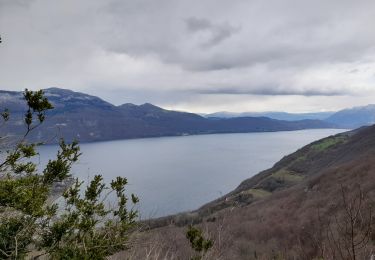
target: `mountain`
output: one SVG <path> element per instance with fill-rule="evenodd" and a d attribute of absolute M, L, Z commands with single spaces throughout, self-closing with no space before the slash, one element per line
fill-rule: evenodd
<path fill-rule="evenodd" d="M 336 112 L 327 112 L 305 113 L 298 113 L 276 112 L 246 112 L 238 113 L 228 112 L 222 111 L 224 112 L 219 112 L 203 115 L 206 117 L 210 118 L 215 117 L 222 118 L 245 117 L 268 117 L 273 119 L 291 121 L 310 119 L 313 120 L 323 120 L 334 114 Z"/>
<path fill-rule="evenodd" d="M 190 224 L 200 225 L 219 246 L 213 249 L 209 258 L 232 259 L 354 259 L 348 256 L 353 251 L 344 251 L 348 246 L 343 245 L 350 235 L 344 228 L 350 228 L 350 213 L 361 217 L 355 219 L 354 231 L 356 244 L 360 242 L 360 238 L 367 234 L 366 225 L 372 225 L 372 199 L 375 195 L 375 125 L 328 137 L 312 143 L 283 158 L 272 167 L 242 182 L 235 190 L 195 211 L 144 222 L 150 229 L 143 243 L 152 245 L 153 241 L 157 241 L 161 254 L 170 250 L 169 244 L 177 245 L 178 250 L 168 252 L 178 258 L 191 253 L 183 235 Z M 375 246 L 372 239 L 363 246 L 355 248 L 358 259 L 368 259 Z M 143 250 L 136 247 L 137 256 L 142 258 Z"/>
<path fill-rule="evenodd" d="M 49 140 L 56 140 L 60 137 L 70 140 L 77 139 L 84 142 L 136 138 L 167 136 L 174 136 L 198 134 L 225 133 L 234 133 L 295 130 L 314 128 L 335 128 L 333 124 L 317 120 L 303 120 L 290 122 L 262 117 L 218 118 L 207 118 L 191 113 L 173 111 L 164 109 L 148 103 L 137 105 L 127 103 L 119 106 L 111 104 L 97 97 L 69 90 L 56 88 L 51 88 L 44 90 L 46 95 L 55 108 L 47 113 L 47 120 L 29 136 L 36 141 Z M 7 135 L 18 135 L 23 131 L 23 115 L 26 109 L 21 92 L 1 91 L 0 107 L 10 109 L 12 119 L 3 131 Z"/>
<path fill-rule="evenodd" d="M 335 124 L 339 125 L 345 128 L 351 128 L 353 129 L 362 126 L 370 125 L 375 123 L 375 105 L 371 104 L 366 106 L 356 107 L 339 111 L 328 117 L 325 121 Z"/>
<path fill-rule="evenodd" d="M 375 104 L 368 104 L 370 105 L 350 108 L 342 110 L 335 112 L 327 112 L 305 113 L 297 113 L 275 112 L 245 112 L 241 113 L 223 112 L 218 112 L 204 115 L 205 117 L 210 118 L 233 118 L 250 116 L 251 117 L 266 117 L 279 120 L 293 121 L 300 120 L 308 119 L 315 120 L 322 120 L 326 122 L 331 123 L 341 128 L 354 129 L 362 126 L 366 126 L 371 125 L 375 123 Z"/>

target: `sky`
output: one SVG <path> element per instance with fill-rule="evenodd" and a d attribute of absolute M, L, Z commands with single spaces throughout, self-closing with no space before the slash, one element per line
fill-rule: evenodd
<path fill-rule="evenodd" d="M 52 87 L 66 88 L 98 96 L 114 104 L 132 103 L 139 104 L 149 102 L 165 108 L 203 113 L 222 111 L 242 112 L 247 111 L 277 111 L 300 112 L 330 111 L 350 107 L 375 103 L 375 1 L 371 0 L 267 0 L 48 0 L 0 0 L 0 34 L 3 41 L 0 45 L 0 89 L 9 90 L 36 89 Z"/>

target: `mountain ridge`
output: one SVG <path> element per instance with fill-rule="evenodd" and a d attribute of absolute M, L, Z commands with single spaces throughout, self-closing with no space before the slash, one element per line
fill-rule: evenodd
<path fill-rule="evenodd" d="M 368 104 L 370 105 L 363 106 L 359 106 L 341 110 L 332 115 L 325 120 L 328 122 L 330 122 L 335 124 L 339 124 L 344 127 L 353 129 L 362 126 L 371 125 L 375 123 L 375 104 Z"/>
<path fill-rule="evenodd" d="M 203 115 L 208 118 L 234 118 L 248 116 L 265 116 L 273 119 L 291 121 L 307 119 L 316 119 L 320 120 L 337 125 L 339 127 L 347 129 L 354 129 L 363 126 L 367 126 L 371 125 L 375 123 L 375 104 L 370 104 L 363 106 L 357 106 L 336 111 L 322 112 L 300 113 L 291 113 L 274 111 L 264 112 L 246 112 L 236 113 L 223 111 L 209 114 Z"/>
<path fill-rule="evenodd" d="M 226 133 L 236 133 L 297 130 L 314 128 L 335 128 L 334 124 L 316 120 L 303 120 L 291 122 L 261 117 L 250 117 L 219 119 L 209 119 L 193 113 L 175 111 L 164 109 L 149 103 L 138 105 L 126 103 L 122 105 L 116 106 L 98 97 L 65 89 L 49 88 L 44 90 L 46 96 L 55 108 L 47 113 L 47 118 L 43 125 L 37 128 L 30 138 L 37 141 L 43 141 L 47 139 L 53 139 L 57 141 L 58 137 L 63 137 L 68 141 L 76 139 L 82 142 L 86 142 L 166 136 L 175 136 L 199 134 Z M 11 119 L 5 130 L 9 135 L 18 134 L 22 131 L 22 117 L 26 108 L 22 100 L 22 92 L 8 92 L 0 101 L 0 107 L 9 107 L 11 114 Z"/>
<path fill-rule="evenodd" d="M 220 117 L 224 118 L 237 117 L 245 117 L 249 116 L 256 117 L 263 117 L 261 116 L 268 117 L 273 119 L 291 121 L 306 119 L 312 119 L 323 120 L 336 113 L 332 111 L 322 112 L 300 113 L 292 113 L 275 111 L 255 112 L 242 112 L 238 113 L 222 111 L 221 112 L 217 112 L 204 115 L 206 117 Z"/>

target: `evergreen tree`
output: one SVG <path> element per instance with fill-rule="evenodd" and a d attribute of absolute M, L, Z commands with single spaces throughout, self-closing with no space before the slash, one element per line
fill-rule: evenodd
<path fill-rule="evenodd" d="M 49 161 L 41 173 L 32 159 L 38 154 L 37 149 L 40 143 L 29 142 L 28 138 L 31 132 L 45 121 L 47 111 L 54 108 L 44 95 L 42 90 L 34 92 L 26 89 L 24 93 L 24 97 L 27 107 L 24 115 L 25 133 L 10 150 L 0 146 L 1 157 L 0 166 L 0 259 L 22 259 L 32 254 L 37 257 L 43 255 L 55 259 L 102 259 L 118 251 L 126 249 L 129 233 L 136 223 L 137 211 L 128 208 L 129 198 L 134 205 L 138 202 L 138 198 L 132 194 L 130 198 L 125 195 L 126 178 L 118 177 L 111 182 L 109 186 L 104 183 L 102 177 L 97 174 L 84 190 L 82 190 L 82 182 L 76 179 L 71 187 L 67 188 L 63 195 L 65 202 L 64 208 L 59 208 L 57 204 L 50 203 L 49 199 L 53 191 L 54 184 L 72 178 L 70 172 L 72 165 L 79 159 L 80 149 L 76 140 L 69 145 L 60 139 L 60 147 L 55 159 Z M 117 199 L 117 204 L 115 208 L 108 208 L 102 199 L 109 192 L 115 192 Z M 12 118 L 12 114 L 5 108 L 1 114 L 2 124 L 7 124 Z M 0 144 L 5 138 L 0 138 Z"/>

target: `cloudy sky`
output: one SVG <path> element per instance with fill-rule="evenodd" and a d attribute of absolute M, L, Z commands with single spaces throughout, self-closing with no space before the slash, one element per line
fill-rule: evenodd
<path fill-rule="evenodd" d="M 99 96 L 115 104 L 130 102 L 138 104 L 149 102 L 168 108 L 196 112 L 233 111 L 280 111 L 301 112 L 333 110 L 375 102 L 375 1 L 371 0 L 267 0 L 63 0 L 0 0 L 0 33 L 4 42 L 0 45 L 0 89 L 14 90 L 46 88 L 52 86 L 71 89 Z"/>

